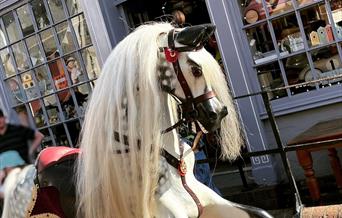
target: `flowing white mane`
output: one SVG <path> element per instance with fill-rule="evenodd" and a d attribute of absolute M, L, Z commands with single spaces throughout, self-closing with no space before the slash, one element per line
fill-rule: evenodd
<path fill-rule="evenodd" d="M 170 110 L 166 104 L 167 94 L 161 90 L 157 74 L 160 57 L 158 42 L 158 38 L 162 33 L 166 33 L 173 28 L 170 24 L 162 24 L 158 23 L 139 27 L 118 44 L 107 59 L 92 95 L 85 117 L 81 143 L 82 154 L 77 168 L 78 176 L 77 186 L 79 206 L 79 216 L 87 218 L 99 217 L 103 218 L 124 217 L 154 217 L 156 209 L 155 191 L 158 183 L 158 175 L 160 155 L 160 150 L 165 144 L 161 131 L 166 128 L 165 123 Z M 228 109 L 228 116 L 222 120 L 221 134 L 222 138 L 221 144 L 222 158 L 234 159 L 239 153 L 241 144 L 240 130 L 234 105 L 229 93 L 225 79 L 220 67 L 212 56 L 208 52 L 204 51 L 195 56 L 202 65 L 204 75 L 216 93 L 218 98 Z M 120 136 L 119 143 L 115 136 Z"/>

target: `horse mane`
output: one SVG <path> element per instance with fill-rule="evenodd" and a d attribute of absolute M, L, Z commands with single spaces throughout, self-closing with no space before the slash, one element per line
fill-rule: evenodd
<path fill-rule="evenodd" d="M 80 147 L 82 152 L 77 165 L 77 192 L 78 216 L 88 218 L 99 217 L 103 218 L 124 217 L 154 217 L 156 210 L 156 201 L 154 195 L 157 186 L 160 151 L 163 145 L 161 134 L 163 118 L 170 109 L 163 103 L 166 95 L 160 88 L 157 72 L 159 58 L 157 40 L 161 33 L 166 33 L 174 27 L 167 23 L 154 23 L 139 27 L 120 42 L 114 49 L 109 56 L 103 67 L 101 75 L 97 81 L 85 115 L 85 119 L 82 130 Z M 229 117 L 224 119 L 221 131 L 223 147 L 223 157 L 233 159 L 238 153 L 240 147 L 238 123 L 232 101 L 227 88 L 223 73 L 213 73 L 206 76 L 210 81 L 220 100 L 227 105 L 229 112 Z M 221 69 L 214 59 L 204 55 L 212 72 Z"/>

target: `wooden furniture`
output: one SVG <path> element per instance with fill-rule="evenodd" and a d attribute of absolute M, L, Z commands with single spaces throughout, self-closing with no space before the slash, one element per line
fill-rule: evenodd
<path fill-rule="evenodd" d="M 338 188 L 342 188 L 342 170 L 341 166 L 340 161 L 337 154 L 336 147 L 342 146 L 342 140 L 335 142 L 327 142 L 321 143 L 313 148 L 301 149 L 296 150 L 297 157 L 299 162 L 305 173 L 306 181 L 311 197 L 314 202 L 320 202 L 320 191 L 319 187 L 313 168 L 313 163 L 312 159 L 311 152 L 318 151 L 323 149 L 327 149 L 330 161 L 330 164 L 336 179 L 336 181 Z M 330 140 L 338 139 L 342 139 L 342 118 L 334 119 L 333 120 L 323 121 L 316 124 L 311 127 L 298 135 L 296 137 L 289 141 L 288 146 L 302 144 L 311 143 Z"/>

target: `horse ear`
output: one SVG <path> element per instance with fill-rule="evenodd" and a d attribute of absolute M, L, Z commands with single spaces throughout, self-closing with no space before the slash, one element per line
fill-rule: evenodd
<path fill-rule="evenodd" d="M 199 25 L 188 27 L 184 29 L 179 32 L 175 33 L 174 38 L 174 40 L 181 44 L 192 47 L 196 47 L 199 45 L 204 43 L 214 32 L 216 28 L 215 25 L 209 24 L 201 24 L 203 25 Z"/>

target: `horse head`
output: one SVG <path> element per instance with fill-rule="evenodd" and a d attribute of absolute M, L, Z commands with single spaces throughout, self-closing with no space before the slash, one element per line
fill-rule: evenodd
<path fill-rule="evenodd" d="M 163 34 L 159 37 L 160 51 L 162 51 L 159 70 L 159 78 L 162 90 L 168 93 L 179 101 L 181 115 L 180 119 L 186 122 L 199 122 L 208 131 L 216 131 L 221 125 L 221 121 L 228 113 L 227 107 L 223 105 L 217 97 L 210 82 L 206 77 L 209 77 L 211 69 L 206 64 L 207 53 L 203 47 L 204 44 L 214 32 L 216 26 L 209 24 L 205 24 L 177 30 L 173 29 L 168 32 Z"/>

